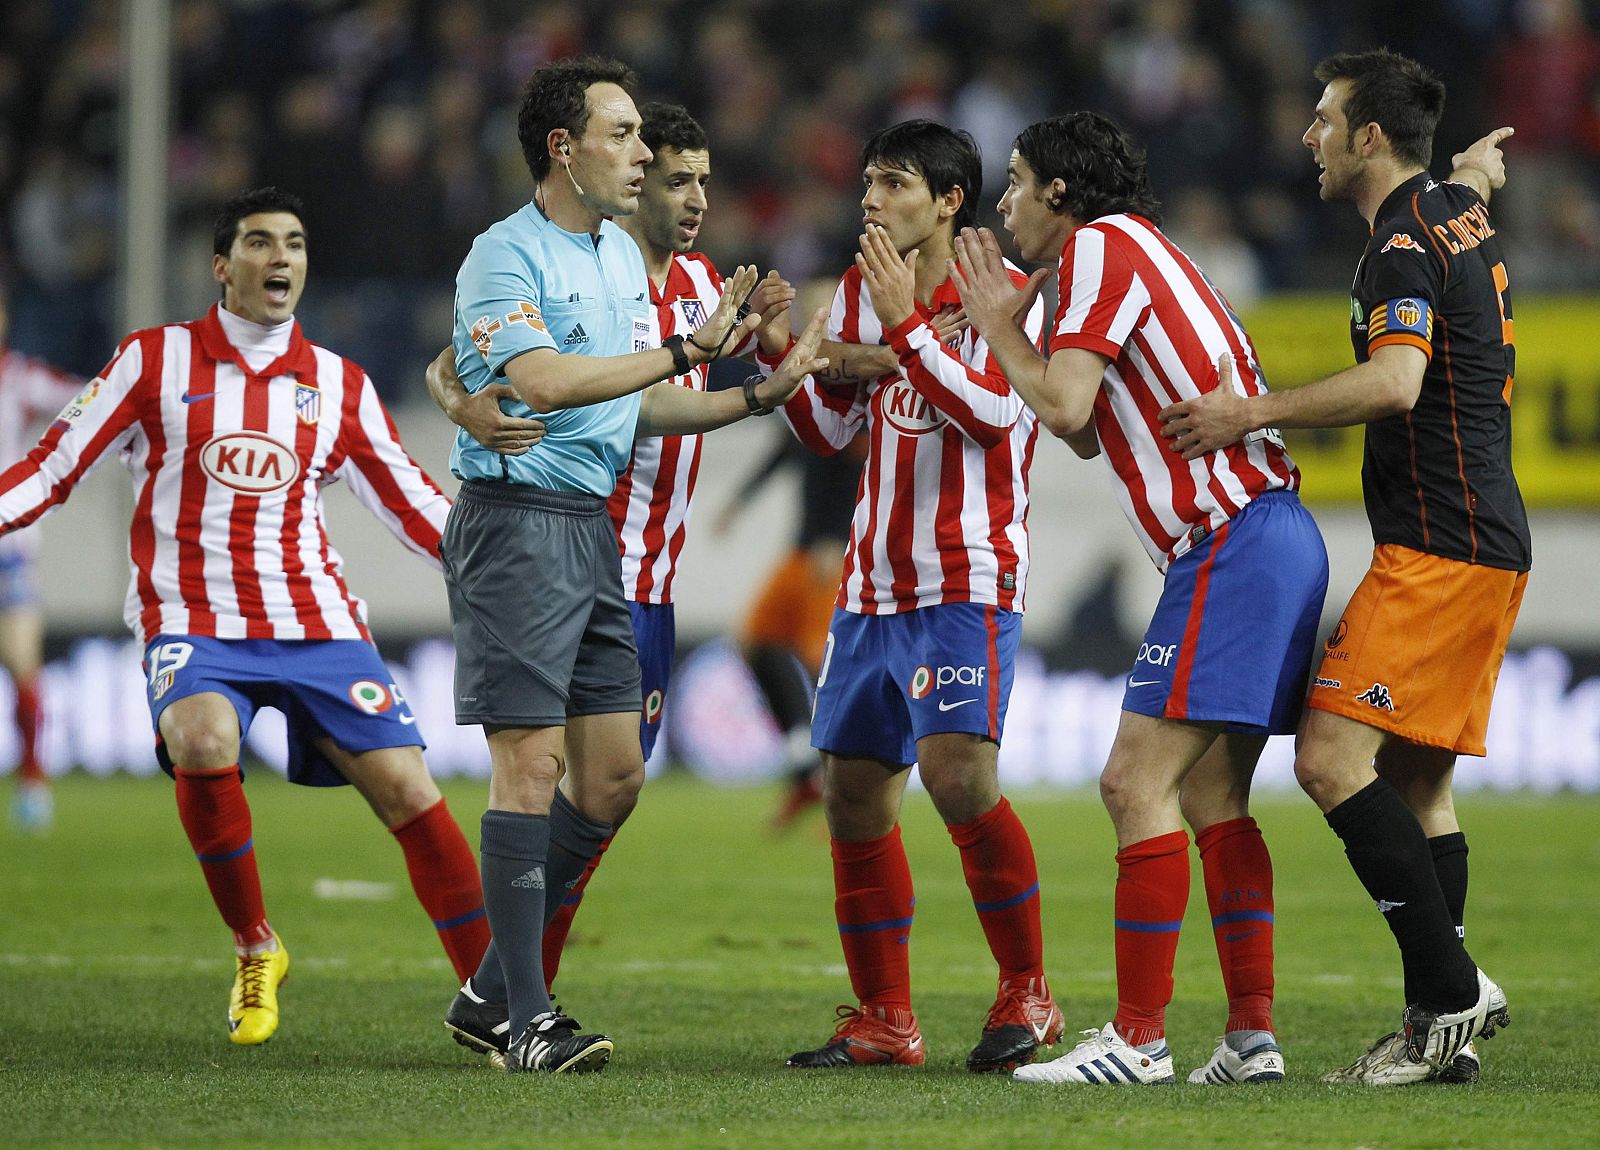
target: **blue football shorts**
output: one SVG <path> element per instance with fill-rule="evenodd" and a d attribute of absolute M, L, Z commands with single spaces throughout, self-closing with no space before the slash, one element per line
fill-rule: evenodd
<path fill-rule="evenodd" d="M 835 755 L 904 765 L 916 761 L 916 740 L 937 733 L 968 732 L 999 742 L 1002 734 L 1020 634 L 1021 615 L 989 604 L 958 603 L 935 605 L 897 614 L 863 615 L 836 609 L 830 626 L 814 706 L 812 746 Z"/>
<path fill-rule="evenodd" d="M 1221 724 L 1229 731 L 1260 734 L 1294 733 L 1306 692 L 1328 578 L 1327 554 L 1315 521 L 1294 492 L 1276 491 L 1261 495 L 1170 566 L 1161 597 L 1128 678 L 1122 709 L 1159 718 Z"/>
<path fill-rule="evenodd" d="M 159 737 L 160 716 L 172 702 L 209 691 L 226 697 L 238 713 L 241 739 L 247 734 L 258 709 L 276 707 L 286 717 L 289 781 L 312 786 L 341 786 L 348 781 L 314 745 L 323 735 L 351 754 L 402 746 L 425 746 L 415 718 L 377 649 L 362 640 L 295 641 L 219 639 L 185 635 L 159 635 L 147 646 L 143 665 L 152 720 L 158 736 L 158 758 L 169 775 L 174 767 Z"/>
<path fill-rule="evenodd" d="M 672 604 L 657 604 L 628 601 L 628 607 L 638 652 L 643 700 L 640 722 L 640 742 L 643 758 L 649 761 L 662 726 L 662 716 L 671 677 L 675 648 L 675 612 Z"/>

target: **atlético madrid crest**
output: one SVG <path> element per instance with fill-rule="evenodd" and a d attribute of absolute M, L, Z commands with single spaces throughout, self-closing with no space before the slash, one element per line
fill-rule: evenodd
<path fill-rule="evenodd" d="M 315 386 L 296 383 L 295 405 L 298 418 L 304 425 L 317 425 L 320 415 L 320 390 Z"/>

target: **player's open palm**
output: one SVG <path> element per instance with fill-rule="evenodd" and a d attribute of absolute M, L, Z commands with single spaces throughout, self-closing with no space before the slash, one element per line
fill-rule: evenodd
<path fill-rule="evenodd" d="M 776 408 L 793 396 L 807 376 L 826 369 L 830 359 L 818 356 L 829 313 L 828 307 L 821 307 L 813 314 L 807 326 L 773 374 L 756 387 L 757 398 L 763 406 L 769 410 Z"/>
<path fill-rule="evenodd" d="M 700 362 L 708 362 L 717 358 L 729 347 L 736 346 L 760 325 L 762 316 L 753 311 L 741 318 L 740 310 L 756 285 L 758 277 L 757 269 L 752 265 L 741 265 L 724 284 L 721 298 L 716 308 L 703 324 L 692 333 L 687 342 L 698 350 Z"/>
<path fill-rule="evenodd" d="M 1037 270 L 1021 288 L 1016 284 L 1006 263 L 997 238 L 990 229 L 965 228 L 954 239 L 956 258 L 950 262 L 950 270 L 968 320 L 987 340 L 1006 325 L 1018 326 L 1031 309 L 1049 273 L 1046 269 Z"/>

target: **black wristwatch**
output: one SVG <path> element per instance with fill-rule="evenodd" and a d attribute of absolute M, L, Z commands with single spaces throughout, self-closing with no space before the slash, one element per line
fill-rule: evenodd
<path fill-rule="evenodd" d="M 743 386 L 743 392 L 746 403 L 751 415 L 759 417 L 771 414 L 776 409 L 764 407 L 756 396 L 756 387 L 765 377 L 758 372 L 744 379 Z"/>
<path fill-rule="evenodd" d="M 691 369 L 691 364 L 687 353 L 684 348 L 685 339 L 682 335 L 674 334 L 663 339 L 661 346 L 669 350 L 673 358 L 674 368 L 674 374 L 678 376 L 688 374 Z"/>

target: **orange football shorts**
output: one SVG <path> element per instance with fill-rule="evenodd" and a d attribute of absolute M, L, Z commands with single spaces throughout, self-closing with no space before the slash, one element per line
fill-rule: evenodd
<path fill-rule="evenodd" d="M 1495 686 L 1526 584 L 1527 573 L 1465 563 L 1389 543 L 1376 546 L 1372 563 L 1329 639 L 1307 699 L 1309 707 L 1341 715 L 1422 745 L 1445 748 L 1464 755 L 1482 756 Z"/>

